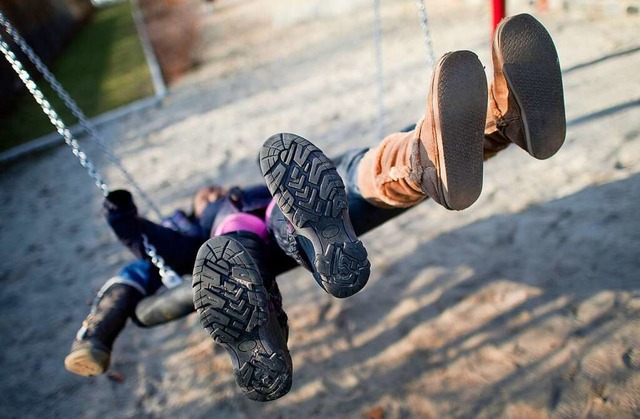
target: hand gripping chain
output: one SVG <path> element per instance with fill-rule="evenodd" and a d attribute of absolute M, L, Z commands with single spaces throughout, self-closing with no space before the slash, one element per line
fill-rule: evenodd
<path fill-rule="evenodd" d="M 150 258 L 152 263 L 158 268 L 161 276 L 163 285 L 170 289 L 178 286 L 184 282 L 178 274 L 165 264 L 164 259 L 158 254 L 156 249 L 148 240 L 147 236 L 143 234 L 142 237 L 145 251 Z"/>

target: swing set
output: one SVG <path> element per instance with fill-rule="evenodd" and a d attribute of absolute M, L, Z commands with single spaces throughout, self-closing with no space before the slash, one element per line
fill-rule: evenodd
<path fill-rule="evenodd" d="M 158 219 L 163 219 L 161 211 L 125 168 L 118 157 L 111 151 L 96 127 L 87 117 L 50 71 L 0 10 L 0 51 L 8 62 L 66 144 L 101 192 L 106 197 L 110 190 L 108 185 L 88 156 L 47 99 L 11 48 L 8 41 L 12 41 L 30 61 L 77 120 L 85 133 L 95 142 L 99 149 L 118 170 L 136 193 Z M 142 238 L 145 252 L 153 264 L 158 270 L 166 290 L 147 297 L 140 302 L 136 309 L 136 316 L 142 326 L 150 327 L 183 317 L 195 311 L 193 304 L 190 283 L 185 281 L 167 264 L 143 233 Z M 377 93 L 379 106 L 378 127 L 380 138 L 384 137 L 384 101 L 383 92 L 384 78 L 382 60 L 382 39 L 380 5 L 380 0 L 374 0 L 374 37 L 376 56 Z M 419 18 L 427 51 L 427 65 L 432 70 L 435 65 L 435 57 L 429 32 L 429 22 L 424 0 L 416 0 Z M 504 16 L 504 0 L 493 0 L 493 22 L 494 28 Z M 378 221 L 374 224 L 365 222 L 354 226 L 358 235 L 365 233 L 382 222 Z M 296 266 L 295 264 L 283 264 L 276 274 L 282 273 Z M 388 210 L 388 219 L 398 214 Z"/>

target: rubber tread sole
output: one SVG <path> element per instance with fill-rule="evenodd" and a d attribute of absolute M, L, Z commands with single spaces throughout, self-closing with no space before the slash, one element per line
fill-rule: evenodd
<path fill-rule="evenodd" d="M 365 286 L 370 274 L 370 264 L 366 250 L 362 242 L 358 240 L 350 221 L 345 186 L 332 161 L 309 141 L 294 134 L 282 133 L 270 137 L 263 146 L 260 153 L 260 164 L 265 181 L 278 206 L 284 215 L 294 227 L 296 234 L 303 237 L 310 242 L 313 248 L 313 255 L 308 255 L 312 266 L 314 278 L 322 288 L 335 297 L 342 298 L 348 297 L 358 292 Z"/>
<path fill-rule="evenodd" d="M 566 134 L 566 120 L 561 69 L 557 53 L 552 38 L 542 24 L 529 14 L 520 14 L 501 22 L 496 31 L 496 38 L 494 46 L 503 65 L 502 70 L 508 86 L 520 109 L 527 144 L 521 144 L 534 158 L 543 159 L 553 156 L 563 144 Z"/>
<path fill-rule="evenodd" d="M 235 239 L 225 236 L 218 236 L 209 240 L 202 245 L 196 258 L 193 275 L 193 290 L 194 304 L 202 325 L 212 338 L 224 348 L 231 359 L 237 384 L 248 397 L 257 401 L 272 401 L 288 393 L 292 384 L 292 361 L 275 314 L 269 310 L 268 294 L 262 279 L 253 259 L 242 244 Z"/>
<path fill-rule="evenodd" d="M 461 210 L 467 208 L 477 200 L 481 193 L 483 180 L 483 144 L 488 90 L 483 66 L 475 54 L 468 51 L 456 51 L 443 56 L 435 73 L 430 97 L 432 101 L 430 109 L 433 109 L 433 121 L 437 126 L 434 135 L 438 143 L 439 177 L 442 183 L 443 196 L 448 209 Z"/>

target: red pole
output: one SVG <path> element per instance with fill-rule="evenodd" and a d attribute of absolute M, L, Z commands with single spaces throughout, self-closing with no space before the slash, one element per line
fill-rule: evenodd
<path fill-rule="evenodd" d="M 536 3 L 538 3 L 538 10 L 541 12 L 547 12 L 549 9 L 548 0 L 540 0 Z"/>
<path fill-rule="evenodd" d="M 505 16 L 506 8 L 505 4 L 507 0 L 492 0 L 493 8 L 493 18 L 492 33 L 499 23 Z"/>

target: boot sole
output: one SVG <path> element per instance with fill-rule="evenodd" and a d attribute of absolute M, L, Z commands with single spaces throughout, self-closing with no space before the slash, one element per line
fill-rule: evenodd
<path fill-rule="evenodd" d="M 288 393 L 292 384 L 292 361 L 283 336 L 278 328 L 276 316 L 270 314 L 268 307 L 268 293 L 258 270 L 252 258 L 241 243 L 223 235 L 211 239 L 203 244 L 199 251 L 194 265 L 193 282 L 194 305 L 197 311 L 202 325 L 212 338 L 226 350 L 232 362 L 236 382 L 246 396 L 253 400 L 264 402 L 277 399 Z"/>
<path fill-rule="evenodd" d="M 564 102 L 562 76 L 557 53 L 552 38 L 542 24 L 530 15 L 522 14 L 510 18 L 502 22 L 496 30 L 494 50 L 496 50 L 509 90 L 513 95 L 520 110 L 526 140 L 526 144 L 518 144 L 538 159 L 545 159 L 554 155 L 563 144 L 566 133 L 566 120 Z"/>
<path fill-rule="evenodd" d="M 93 376 L 105 373 L 108 368 L 110 361 L 110 354 L 100 350 L 86 348 L 74 351 L 67 356 L 64 361 L 65 368 L 69 371 L 77 375 L 84 376 Z"/>
<path fill-rule="evenodd" d="M 349 217 L 345 186 L 332 161 L 310 142 L 303 138 L 292 134 L 285 133 L 272 136 L 264 144 L 260 153 L 260 164 L 267 186 L 281 211 L 294 227 L 297 235 L 306 238 L 313 246 L 314 256 L 310 261 L 315 280 L 328 293 L 338 298 L 344 298 L 355 294 L 365 286 L 370 274 L 370 265 L 364 245 L 357 238 Z"/>
<path fill-rule="evenodd" d="M 449 209 L 460 210 L 467 208 L 477 200 L 482 190 L 483 166 L 483 143 L 488 93 L 486 78 L 483 67 L 476 55 L 468 51 L 457 51 L 444 55 L 436 67 L 430 92 L 432 119 L 437 128 L 431 133 L 421 137 L 433 136 L 437 142 L 438 175 L 441 181 L 444 203 Z"/>

